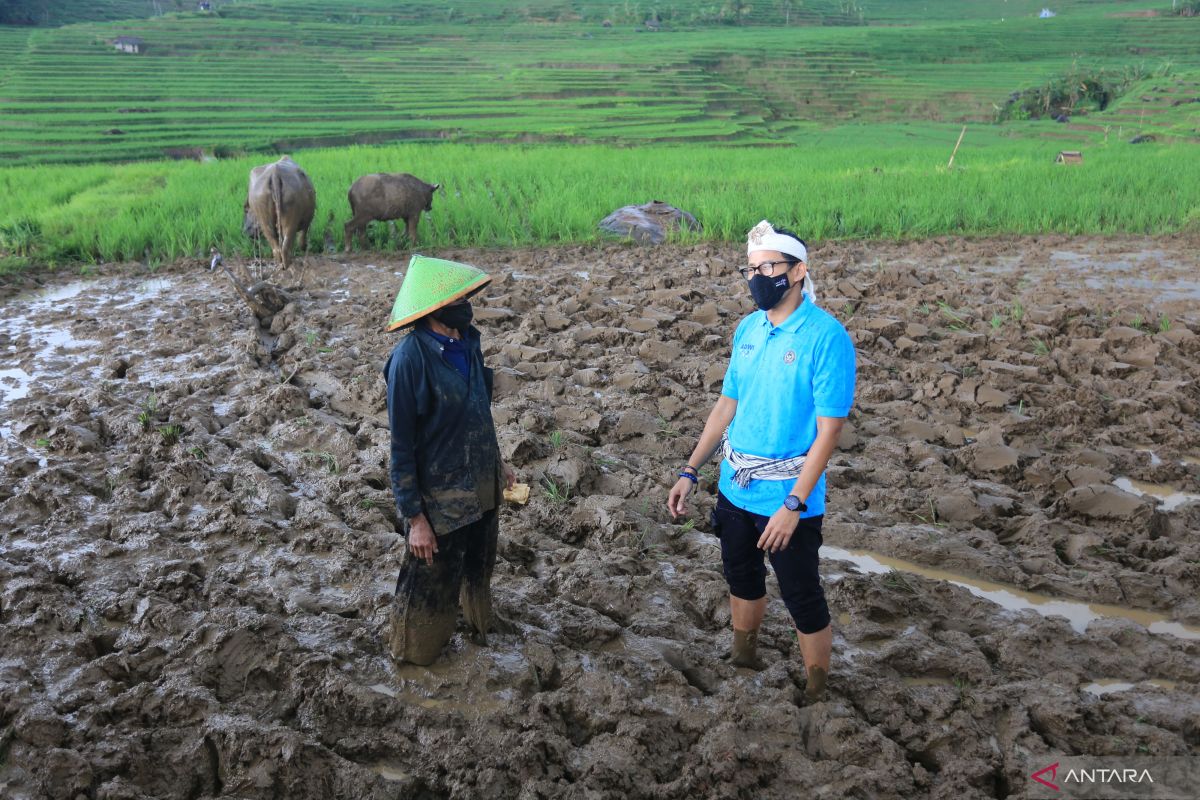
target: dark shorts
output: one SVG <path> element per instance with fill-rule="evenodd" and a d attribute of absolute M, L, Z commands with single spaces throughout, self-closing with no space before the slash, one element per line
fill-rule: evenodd
<path fill-rule="evenodd" d="M 798 630 L 805 634 L 815 633 L 830 625 L 830 617 L 818 570 L 819 558 L 818 553 L 823 541 L 822 533 L 823 515 L 800 519 L 787 547 L 775 553 L 767 553 L 780 586 L 781 594 Z M 736 507 L 722 493 L 718 493 L 718 503 L 711 516 L 714 533 L 720 538 L 724 576 L 734 597 L 752 601 L 766 597 L 766 569 L 763 550 L 757 548 L 757 543 L 770 517 L 752 513 Z"/>

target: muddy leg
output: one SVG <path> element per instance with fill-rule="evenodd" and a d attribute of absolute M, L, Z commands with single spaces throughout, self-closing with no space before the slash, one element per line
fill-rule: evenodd
<path fill-rule="evenodd" d="M 418 240 L 417 237 L 419 218 L 419 214 L 417 215 L 406 219 L 406 228 L 408 237 L 410 241 L 410 246 L 416 248 Z"/>
<path fill-rule="evenodd" d="M 483 646 L 487 644 L 486 635 L 492 622 L 492 607 L 490 586 L 497 553 L 498 525 L 498 515 L 496 510 L 487 511 L 481 520 L 470 527 L 472 534 L 467 545 L 464 559 L 463 580 L 460 601 L 466 619 L 476 631 L 475 641 Z"/>
<path fill-rule="evenodd" d="M 294 243 L 294 233 L 284 233 L 281 239 L 280 244 L 281 254 L 279 260 L 283 270 L 287 270 L 290 266 L 291 254 L 290 252 Z"/>
<path fill-rule="evenodd" d="M 805 693 L 805 703 L 809 704 L 825 699 L 825 690 L 830 665 L 832 641 L 832 630 L 830 625 L 812 634 L 797 633 L 802 656 L 806 667 L 807 681 Z"/>
<path fill-rule="evenodd" d="M 392 612 L 389 649 L 396 662 L 409 662 L 424 666 L 433 662 L 454 633 L 457 620 L 456 600 L 462 575 L 463 548 L 461 530 L 439 538 L 439 549 L 432 566 L 406 552 L 399 572 Z"/>
<path fill-rule="evenodd" d="M 757 637 L 766 609 L 767 601 L 765 597 L 754 600 L 747 600 L 731 595 L 730 599 L 733 630 L 733 643 L 731 651 L 731 663 L 736 666 L 759 670 L 764 666 L 757 655 Z"/>
<path fill-rule="evenodd" d="M 281 243 L 272 226 L 269 225 L 263 228 L 263 235 L 267 240 L 271 248 L 273 259 L 278 263 L 283 263 L 283 249 Z"/>

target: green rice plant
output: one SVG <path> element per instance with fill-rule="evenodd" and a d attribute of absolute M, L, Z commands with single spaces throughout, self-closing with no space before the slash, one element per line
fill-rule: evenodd
<path fill-rule="evenodd" d="M 1131 327 L 1135 329 L 1140 331 L 1144 330 L 1145 323 L 1142 314 L 1136 314 L 1133 319 L 1131 323 Z"/>
<path fill-rule="evenodd" d="M 567 504 L 571 497 L 571 488 L 569 484 L 565 484 L 559 485 L 553 478 L 546 476 L 542 481 L 544 496 L 553 504 L 559 506 Z"/>
<path fill-rule="evenodd" d="M 206 451 L 201 446 L 197 445 L 188 449 L 188 453 L 196 459 L 203 462 L 206 462 L 208 458 Z"/>
<path fill-rule="evenodd" d="M 1043 356 L 1047 355 L 1050 351 L 1048 344 L 1043 340 L 1039 338 L 1031 338 L 1033 345 L 1035 355 Z"/>
<path fill-rule="evenodd" d="M 548 435 L 549 442 L 553 450 L 561 450 L 565 444 L 565 438 L 562 430 L 556 429 Z"/>
<path fill-rule="evenodd" d="M 916 594 L 916 589 L 903 572 L 893 569 L 882 576 L 881 582 L 884 586 L 890 589 L 907 594 Z"/>
<path fill-rule="evenodd" d="M 51 442 L 49 438 L 39 438 L 35 440 L 35 444 L 39 447 L 43 448 L 47 448 L 50 446 Z"/>
<path fill-rule="evenodd" d="M 157 412 L 158 402 L 156 394 L 152 392 L 143 400 L 142 409 L 136 418 L 144 431 L 149 431 L 152 426 L 154 418 Z"/>
<path fill-rule="evenodd" d="M 668 439 L 679 438 L 680 432 L 667 420 L 661 416 L 657 418 L 657 426 L 656 431 L 658 435 Z"/>
<path fill-rule="evenodd" d="M 34 255 L 42 243 L 41 225 L 35 220 L 27 218 L 22 218 L 10 222 L 0 223 L 0 255 L 9 256 L 26 257 Z"/>
<path fill-rule="evenodd" d="M 1010 307 L 1009 317 L 1015 322 L 1020 323 L 1024 316 L 1025 311 L 1024 307 L 1019 300 L 1014 299 Z"/>
<path fill-rule="evenodd" d="M 314 464 L 319 464 L 330 474 L 338 474 L 340 471 L 340 465 L 335 455 L 328 451 L 320 451 L 306 450 L 303 454 L 306 460 Z"/>
<path fill-rule="evenodd" d="M 179 425 L 171 424 L 159 426 L 157 430 L 160 436 L 161 443 L 167 446 L 171 446 L 178 442 L 183 430 Z"/>
<path fill-rule="evenodd" d="M 1158 320 L 1158 328 L 1159 332 L 1166 333 L 1171 329 L 1171 320 L 1163 313 Z"/>
<path fill-rule="evenodd" d="M 1005 320 L 1004 316 L 998 313 L 992 315 L 990 321 L 990 325 L 993 331 L 998 331 L 1003 327 Z"/>

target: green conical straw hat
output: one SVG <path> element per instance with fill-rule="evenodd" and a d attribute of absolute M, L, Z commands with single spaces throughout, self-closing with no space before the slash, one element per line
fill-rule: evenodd
<path fill-rule="evenodd" d="M 424 316 L 480 289 L 491 281 L 491 277 L 478 268 L 461 263 L 414 254 L 411 258 L 406 273 L 394 302 L 387 327 L 389 332 L 410 324 Z"/>

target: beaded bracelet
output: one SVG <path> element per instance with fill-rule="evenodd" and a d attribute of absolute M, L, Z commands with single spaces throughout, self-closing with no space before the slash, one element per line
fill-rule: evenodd
<path fill-rule="evenodd" d="M 679 477 L 688 479 L 694 484 L 698 484 L 698 477 L 694 474 L 684 471 L 680 471 L 678 474 Z"/>

